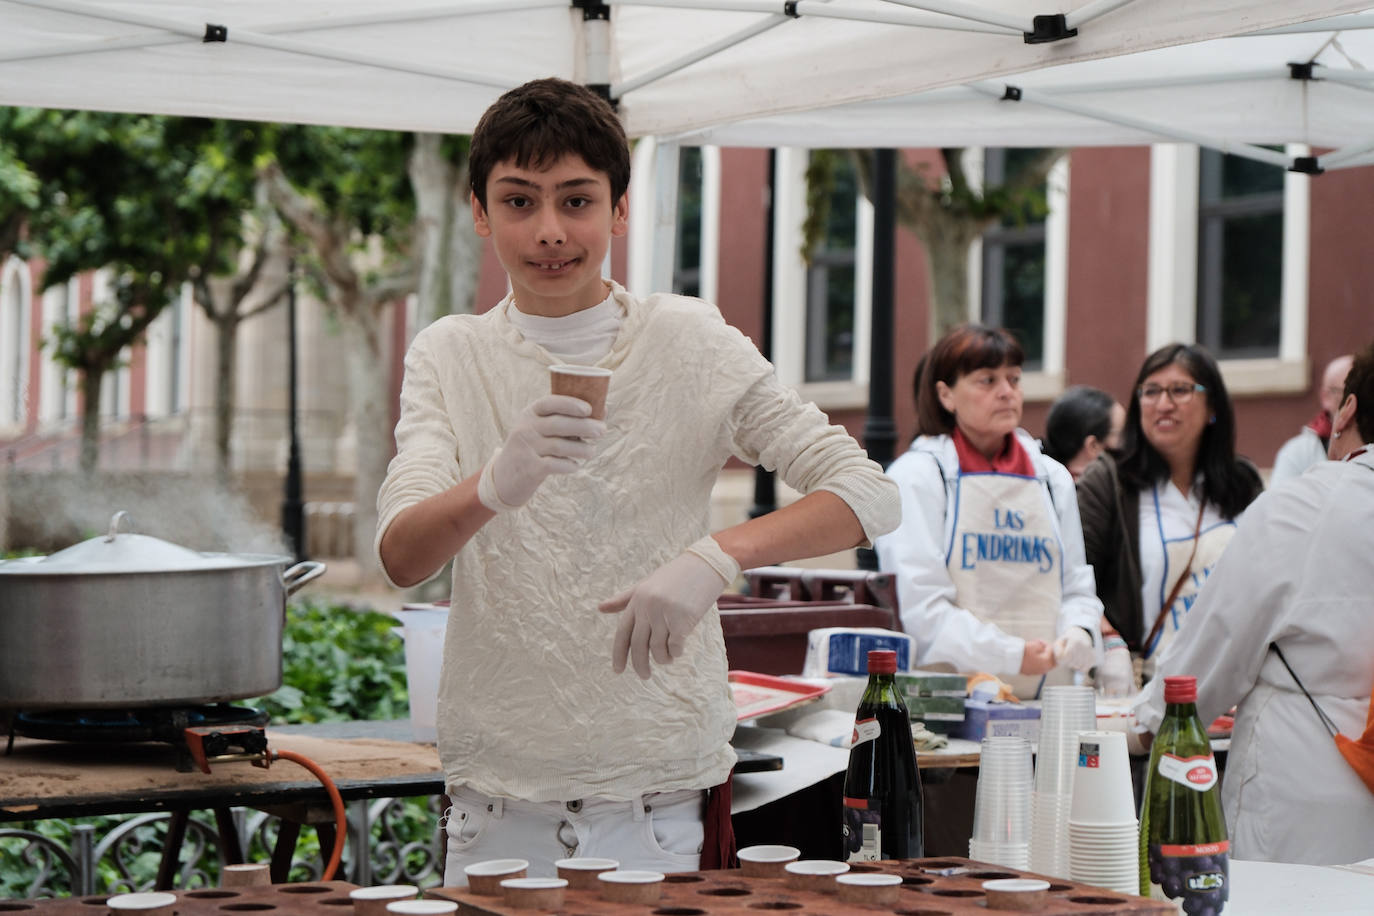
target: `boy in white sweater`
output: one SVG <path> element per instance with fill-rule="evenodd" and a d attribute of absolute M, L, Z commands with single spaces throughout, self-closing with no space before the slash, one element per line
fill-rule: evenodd
<path fill-rule="evenodd" d="M 486 112 L 471 138 L 470 166 L 474 223 L 509 274 L 512 293 L 484 315 L 447 315 L 417 334 L 406 360 L 395 456 L 379 494 L 378 554 L 391 583 L 405 588 L 426 581 L 454 558 L 450 616 L 439 688 L 437 735 L 450 799 L 446 885 L 464 885 L 463 865 L 496 856 L 528 859 L 531 875 L 552 875 L 556 859 L 575 855 L 614 857 L 626 868 L 684 871 L 728 865 L 732 846 L 726 790 L 735 755 L 729 744 L 735 723 L 716 599 L 743 568 L 826 554 L 865 543 L 897 526 L 897 489 L 846 432 L 777 381 L 770 363 L 708 303 L 668 294 L 638 299 L 600 274 L 612 238 L 626 233 L 629 154 L 623 129 L 609 104 L 585 86 L 548 78 L 509 91 Z M 804 497 L 783 509 L 709 535 L 711 485 L 730 455 L 774 469 Z M 591 419 L 587 401 L 549 394 L 549 366 L 567 361 L 612 369 L 605 421 Z"/>

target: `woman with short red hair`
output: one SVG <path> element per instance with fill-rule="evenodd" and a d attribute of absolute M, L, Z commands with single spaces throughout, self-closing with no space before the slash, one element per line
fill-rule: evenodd
<path fill-rule="evenodd" d="M 881 568 L 895 575 L 903 628 L 917 639 L 917 666 L 948 665 L 961 672 L 991 672 L 1012 685 L 1018 697 L 1034 698 L 1045 683 L 1071 683 L 1071 671 L 1091 669 L 1100 656 L 1101 603 L 1097 597 L 1091 568 L 1086 564 L 1073 479 L 1062 465 L 1043 455 L 1034 439 L 1021 429 L 1023 349 L 1006 330 L 964 324 L 943 337 L 919 364 L 915 386 L 918 417 L 917 438 L 886 472 L 900 485 L 903 513 L 899 529 L 875 541 Z"/>

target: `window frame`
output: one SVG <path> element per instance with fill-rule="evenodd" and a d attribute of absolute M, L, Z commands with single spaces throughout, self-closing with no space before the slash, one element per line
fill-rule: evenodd
<path fill-rule="evenodd" d="M 1174 341 L 1196 342 L 1199 258 L 1200 148 L 1194 144 L 1154 144 L 1151 149 L 1146 353 Z M 1283 192 L 1283 242 L 1280 299 L 1280 337 L 1277 357 L 1231 358 L 1217 360 L 1231 395 L 1293 394 L 1306 392 L 1311 387 L 1307 343 L 1311 176 L 1286 171 Z M 1310 156 L 1310 146 L 1290 143 L 1284 150 L 1289 157 Z"/>
<path fill-rule="evenodd" d="M 0 432 L 22 433 L 28 426 L 29 376 L 33 344 L 31 337 L 32 280 L 26 262 L 14 256 L 8 256 L 0 266 Z M 8 331 L 13 326 L 17 331 L 12 340 Z M 11 408 L 17 406 L 18 416 L 14 416 Z"/>
<path fill-rule="evenodd" d="M 796 307 L 796 303 L 806 303 L 809 272 L 802 254 L 803 227 L 807 212 L 806 175 L 811 147 L 780 147 L 776 149 L 775 168 L 773 267 L 773 318 L 772 359 L 780 381 L 796 389 L 803 399 L 815 402 L 822 410 L 866 409 L 869 399 L 871 315 L 872 303 L 873 206 L 861 192 L 856 194 L 854 261 L 855 280 L 853 354 L 849 379 L 807 382 L 805 377 L 806 369 L 808 309 Z"/>

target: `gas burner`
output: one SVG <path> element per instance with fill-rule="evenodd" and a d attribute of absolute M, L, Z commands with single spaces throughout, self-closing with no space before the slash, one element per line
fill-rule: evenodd
<path fill-rule="evenodd" d="M 192 757 L 187 745 L 186 729 L 191 728 L 209 729 L 234 726 L 260 727 L 268 723 L 270 716 L 265 710 L 225 704 L 185 707 L 155 707 L 124 710 L 56 710 L 14 713 L 10 726 L 10 741 L 15 735 L 43 740 L 104 743 L 165 742 L 177 750 L 177 770 L 188 771 L 192 768 Z"/>

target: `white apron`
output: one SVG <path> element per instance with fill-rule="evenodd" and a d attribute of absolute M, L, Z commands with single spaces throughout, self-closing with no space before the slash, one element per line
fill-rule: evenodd
<path fill-rule="evenodd" d="M 1156 600 L 1161 606 L 1181 576 L 1187 575 L 1170 606 L 1160 611 L 1166 616 L 1153 641 L 1143 647 L 1142 657 L 1146 660 L 1143 672 L 1148 675 L 1153 673 L 1154 662 L 1181 627 L 1208 576 L 1236 531 L 1235 522 L 1228 520 L 1203 529 L 1198 534 L 1196 552 L 1193 556 L 1193 536 L 1191 532 L 1181 537 L 1163 539 L 1165 569 L 1160 592 Z M 1156 496 L 1156 514 L 1158 518 L 1158 500 Z"/>
<path fill-rule="evenodd" d="M 992 623 L 1008 634 L 1028 640 L 1041 639 L 1053 643 L 1062 604 L 1062 547 L 1054 521 L 1054 511 L 1044 487 L 1034 477 L 988 472 L 960 473 L 957 479 L 954 505 L 955 517 L 945 564 L 956 591 L 955 604 L 974 613 L 980 620 Z M 1061 666 L 1045 677 L 999 673 L 1021 699 L 1036 698 L 1042 684 L 1072 683 L 1071 671 Z"/>

